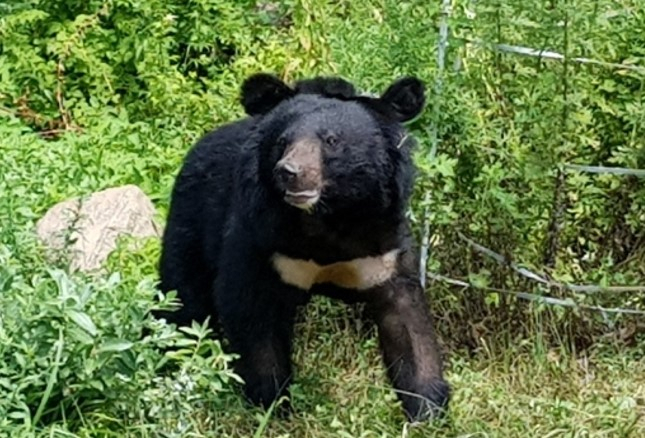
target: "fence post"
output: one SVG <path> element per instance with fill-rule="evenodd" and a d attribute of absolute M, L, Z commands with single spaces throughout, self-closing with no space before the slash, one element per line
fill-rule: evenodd
<path fill-rule="evenodd" d="M 448 18 L 450 14 L 451 0 L 442 0 L 437 58 L 438 74 L 435 83 L 434 115 L 438 114 L 440 103 L 440 99 L 435 98 L 441 95 L 443 84 L 443 74 L 445 67 L 446 50 L 448 43 L 449 30 L 448 25 Z M 427 272 L 427 261 L 429 252 L 430 226 L 428 211 L 430 203 L 430 193 L 426 192 L 424 196 L 425 209 L 424 210 L 424 220 L 419 270 L 421 286 L 425 289 L 426 285 Z M 434 116 L 431 128 L 431 147 L 429 157 L 431 160 L 435 157 L 438 145 L 437 123 Z"/>

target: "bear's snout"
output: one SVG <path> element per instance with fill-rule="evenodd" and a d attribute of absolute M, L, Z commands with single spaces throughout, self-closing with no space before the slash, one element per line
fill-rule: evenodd
<path fill-rule="evenodd" d="M 302 139 L 288 145 L 282 157 L 277 163 L 274 169 L 274 173 L 277 187 L 284 193 L 284 198 L 286 202 L 298 208 L 309 209 L 314 206 L 320 197 L 322 189 L 322 160 L 321 145 L 319 141 L 312 139 Z"/>

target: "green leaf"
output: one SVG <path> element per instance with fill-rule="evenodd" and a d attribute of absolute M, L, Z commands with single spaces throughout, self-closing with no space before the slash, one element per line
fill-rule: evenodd
<path fill-rule="evenodd" d="M 92 336 L 96 336 L 98 333 L 97 329 L 91 318 L 85 313 L 78 311 L 69 309 L 71 310 L 67 310 L 67 315 L 80 327 Z"/>
<path fill-rule="evenodd" d="M 128 350 L 134 346 L 134 343 L 126 340 L 117 339 L 107 341 L 100 346 L 97 351 L 100 353 L 107 352 L 119 352 L 123 351 Z"/>

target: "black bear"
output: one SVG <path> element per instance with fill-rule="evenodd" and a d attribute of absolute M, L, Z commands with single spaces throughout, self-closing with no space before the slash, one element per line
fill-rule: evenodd
<path fill-rule="evenodd" d="M 417 256 L 405 214 L 415 175 L 410 151 L 414 143 L 401 124 L 419 115 L 425 105 L 424 86 L 417 78 L 407 77 L 395 81 L 379 97 L 358 96 L 352 84 L 339 78 L 316 78 L 297 82 L 293 88 L 270 74 L 256 74 L 246 79 L 241 90 L 241 102 L 249 117 L 223 126 L 204 136 L 188 154 L 173 190 L 167 226 L 164 233 L 160 266 L 161 290 L 165 292 L 176 290 L 182 305 L 177 311 L 156 314 L 178 324 L 189 324 L 193 320 L 202 321 L 208 316 L 221 327 L 232 351 L 239 355 L 234 368 L 244 381 L 245 394 L 250 401 L 265 407 L 287 392 L 292 378 L 291 356 L 293 327 L 297 309 L 307 303 L 312 294 L 320 294 L 350 302 L 364 302 L 376 323 L 385 367 L 409 420 L 415 421 L 438 415 L 447 407 L 450 390 L 443 377 L 442 363 L 427 302 L 417 274 Z"/>

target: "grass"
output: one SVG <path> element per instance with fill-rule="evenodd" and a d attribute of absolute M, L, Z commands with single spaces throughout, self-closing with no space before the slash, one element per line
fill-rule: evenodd
<path fill-rule="evenodd" d="M 339 328 L 332 323 L 308 322 L 299 327 L 300 338 L 296 358 L 299 367 L 298 382 L 292 400 L 299 413 L 289 421 L 272 421 L 263 436 L 326 437 L 342 436 L 351 437 L 429 436 L 470 437 L 535 437 L 556 436 L 579 437 L 640 437 L 645 433 L 645 363 L 641 360 L 642 352 L 606 347 L 576 356 L 561 350 L 540 351 L 539 345 L 530 341 L 503 351 L 491 352 L 483 346 L 476 355 L 468 358 L 456 351 L 450 352 L 447 374 L 454 390 L 449 416 L 444 423 L 412 426 L 404 423 L 392 392 L 384 378 L 373 337 L 361 338 L 353 327 Z M 251 436 L 258 422 L 251 419 L 242 411 L 219 418 L 217 430 L 219 437 L 227 434 Z M 353 324 L 353 318 L 340 316 L 345 324 Z"/>

